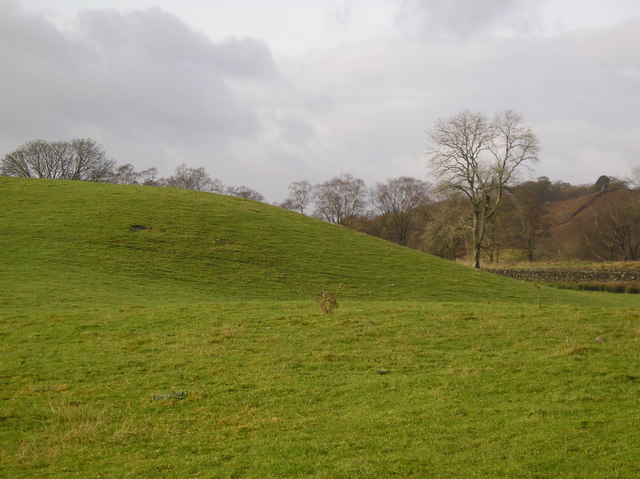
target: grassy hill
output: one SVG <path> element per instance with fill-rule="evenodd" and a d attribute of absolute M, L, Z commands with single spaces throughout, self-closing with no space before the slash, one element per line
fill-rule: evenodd
<path fill-rule="evenodd" d="M 371 477 L 632 477 L 640 475 L 638 425 L 640 418 L 640 371 L 636 357 L 640 341 L 640 300 L 637 296 L 571 292 L 541 288 L 476 271 L 271 206 L 224 196 L 163 188 L 0 178 L 0 477 L 81 477 L 301 477 L 324 478 Z M 339 309 L 332 315 L 322 315 L 313 297 L 321 287 L 335 289 L 342 284 Z"/>
<path fill-rule="evenodd" d="M 230 299 L 311 299 L 322 286 L 333 290 L 342 284 L 341 295 L 346 298 L 376 300 L 380 299 L 450 301 L 534 301 L 535 292 L 532 286 L 502 279 L 317 220 L 267 205 L 231 197 L 185 190 L 71 182 L 0 178 L 0 192 L 3 209 L 0 219 L 0 246 L 4 252 L 3 273 L 12 280 L 3 284 L 5 301 L 18 306 L 35 298 L 47 309 L 96 302 L 126 304 L 144 299 L 162 302 L 207 301 Z M 558 301 L 562 295 L 552 290 L 543 293 L 548 300 Z"/>

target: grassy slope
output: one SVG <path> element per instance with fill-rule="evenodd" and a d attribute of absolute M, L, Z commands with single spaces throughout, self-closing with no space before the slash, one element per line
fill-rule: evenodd
<path fill-rule="evenodd" d="M 0 477 L 391 477 L 632 477 L 640 473 L 637 425 L 640 419 L 639 319 L 636 296 L 575 293 L 542 288 L 542 309 L 538 309 L 535 287 L 461 267 L 346 230 L 263 205 L 225 197 L 177 190 L 0 178 L 0 303 L 0 443 Z M 336 315 L 322 316 L 311 299 L 321 285 L 334 287 L 344 283 L 343 299 Z M 151 230 L 130 230 L 133 224 L 149 226 Z"/>
<path fill-rule="evenodd" d="M 29 181 L 0 178 L 3 211 L 0 220 L 0 245 L 5 253 L 2 267 L 13 280 L 3 283 L 5 301 L 21 303 L 35 298 L 47 308 L 90 301 L 127 303 L 152 298 L 156 301 L 243 299 L 310 299 L 322 285 L 332 288 L 344 283 L 343 297 L 366 299 L 487 300 L 491 290 L 491 300 L 531 300 L 532 287 L 493 277 L 335 226 L 266 205 L 233 198 L 182 190 L 52 181 Z M 144 225 L 149 230 L 132 230 L 132 225 Z"/>

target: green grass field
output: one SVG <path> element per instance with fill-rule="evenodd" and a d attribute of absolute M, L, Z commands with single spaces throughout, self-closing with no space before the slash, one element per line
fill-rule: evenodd
<path fill-rule="evenodd" d="M 323 478 L 383 477 L 640 478 L 640 297 L 632 295 L 562 291 L 489 275 L 277 208 L 240 199 L 174 189 L 0 178 L 0 477 L 84 478 L 88 477 Z M 322 287 L 335 291 L 340 284 L 339 307 L 332 315 L 322 315 L 314 296 Z"/>

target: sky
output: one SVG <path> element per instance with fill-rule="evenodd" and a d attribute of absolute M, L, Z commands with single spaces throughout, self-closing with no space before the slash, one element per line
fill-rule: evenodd
<path fill-rule="evenodd" d="M 640 1 L 631 0 L 313 0 L 0 0 L 0 157 L 32 139 L 57 140 L 92 137 L 119 164 L 131 163 L 137 169 L 157 167 L 161 176 L 169 176 L 179 164 L 203 168 L 227 185 L 253 187 L 275 204 L 285 199 L 290 182 L 306 180 L 316 184 L 348 172 L 370 185 L 400 176 L 411 176 L 433 182 L 424 153 L 429 147 L 428 131 L 440 120 L 464 110 L 484 112 L 489 117 L 508 108 L 519 112 L 540 139 L 540 160 L 522 179 L 543 176 L 576 184 L 594 183 L 601 174 L 626 178 L 640 162 Z"/>

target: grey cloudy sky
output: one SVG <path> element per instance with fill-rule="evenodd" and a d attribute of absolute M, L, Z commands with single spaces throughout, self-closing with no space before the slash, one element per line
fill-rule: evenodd
<path fill-rule="evenodd" d="M 315 184 L 347 171 L 371 184 L 404 174 L 430 180 L 422 152 L 428 147 L 426 132 L 437 119 L 467 109 L 492 113 L 509 108 L 520 112 L 540 137 L 542 151 L 533 175 L 577 183 L 592 183 L 602 174 L 628 176 L 632 167 L 640 165 L 640 2 L 633 0 L 323 0 L 308 2 L 290 0 L 0 0 L 0 155 L 36 138 L 51 140 L 90 137 L 101 143 L 118 163 L 131 163 L 138 169 L 156 166 L 165 177 L 180 163 L 205 169 L 228 185 L 250 185 L 275 203 L 286 196 L 288 183 L 305 179 Z"/>

